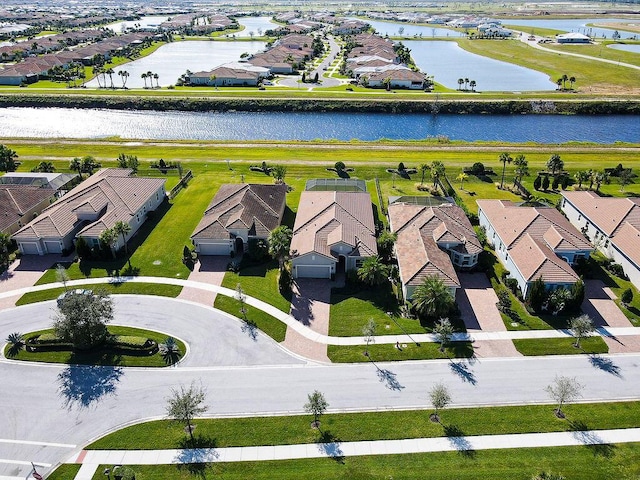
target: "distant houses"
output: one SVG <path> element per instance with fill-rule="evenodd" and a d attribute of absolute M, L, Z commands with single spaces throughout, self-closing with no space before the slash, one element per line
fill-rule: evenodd
<path fill-rule="evenodd" d="M 591 43 L 591 38 L 583 34 L 575 32 L 572 32 L 564 34 L 560 34 L 556 36 L 556 42 L 562 44 L 586 44 Z"/>
<path fill-rule="evenodd" d="M 594 249 L 579 231 L 555 208 L 547 207 L 523 207 L 506 200 L 478 200 L 479 212 L 479 225 L 485 229 L 487 241 L 495 250 L 497 257 L 507 270 L 510 277 L 516 280 L 523 296 L 526 297 L 532 283 L 539 278 L 543 279 L 548 290 L 563 287 L 568 288 L 578 281 L 579 277 L 571 267 L 579 258 L 588 258 Z"/>
<path fill-rule="evenodd" d="M 271 74 L 270 70 L 266 68 L 252 65 L 248 63 L 235 62 L 219 66 L 210 71 L 193 73 L 188 76 L 191 85 L 215 86 L 257 86 L 263 78 L 268 78 Z"/>

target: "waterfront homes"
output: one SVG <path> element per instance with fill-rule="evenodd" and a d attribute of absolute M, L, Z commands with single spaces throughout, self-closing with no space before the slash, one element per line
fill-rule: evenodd
<path fill-rule="evenodd" d="M 210 71 L 191 73 L 188 78 L 191 85 L 222 86 L 256 86 L 260 83 L 262 79 L 269 77 L 271 74 L 269 69 L 242 62 L 235 62 L 219 66 Z"/>
<path fill-rule="evenodd" d="M 625 273 L 636 287 L 640 287 L 640 198 L 613 198 L 601 197 L 593 191 L 574 191 L 570 192 L 562 192 L 563 198 L 561 204 L 561 208 L 571 223 L 586 235 L 597 249 L 623 267 Z"/>
<path fill-rule="evenodd" d="M 332 278 L 336 273 L 359 268 L 365 258 L 377 255 L 377 248 L 371 199 L 368 192 L 356 191 L 311 191 L 307 190 L 302 192 L 294 226 L 291 246 L 292 270 L 294 278 Z"/>
<path fill-rule="evenodd" d="M 313 50 L 312 45 L 314 37 L 306 35 L 291 34 L 284 37 L 275 42 L 273 47 L 263 52 L 257 53 L 252 56 L 248 59 L 248 63 L 269 69 L 273 74 L 292 74 L 297 68 L 301 68 L 304 63 L 313 57 Z"/>
<path fill-rule="evenodd" d="M 83 237 L 91 248 L 99 246 L 99 236 L 105 230 L 111 228 L 119 221 L 127 223 L 132 228 L 126 239 L 134 235 L 146 219 L 148 213 L 156 209 L 165 199 L 164 179 L 134 177 L 131 169 L 102 169 L 84 181 L 59 200 L 44 210 L 40 215 L 16 232 L 13 236 L 22 254 L 34 254 L 63 253 L 71 250 L 76 238 Z M 122 241 L 119 237 L 115 249 L 122 247 Z"/>
<path fill-rule="evenodd" d="M 550 207 L 523 207 L 506 200 L 478 200 L 479 212 L 479 223 L 485 230 L 488 243 L 494 248 L 498 258 L 508 271 L 510 277 L 516 279 L 523 295 L 526 297 L 530 285 L 541 276 L 549 290 L 559 287 L 571 287 L 579 278 L 571 267 L 579 258 L 587 258 L 594 249 L 579 231 L 575 229 L 559 211 Z"/>
<path fill-rule="evenodd" d="M 383 88 L 387 87 L 392 88 L 419 89 L 424 88 L 425 82 L 425 75 L 419 72 L 413 71 L 405 67 L 398 69 L 388 69 L 371 73 L 363 73 L 361 76 L 361 83 L 373 88 Z"/>
<path fill-rule="evenodd" d="M 422 284 L 425 277 L 435 275 L 441 279 L 449 289 L 452 296 L 455 297 L 455 291 L 461 286 L 455 268 L 466 270 L 473 268 L 477 263 L 482 248 L 468 219 L 463 210 L 456 205 L 448 203 L 434 206 L 423 205 L 399 201 L 389 205 L 388 212 L 391 231 L 397 234 L 395 249 L 404 298 L 410 300 L 416 287 Z"/>
<path fill-rule="evenodd" d="M 246 249 L 251 239 L 261 239 L 266 240 L 272 230 L 278 227 L 281 223 L 285 207 L 287 186 L 283 184 L 270 185 L 256 184 L 223 184 L 215 195 L 191 237 L 196 251 L 201 255 L 226 255 L 242 252 Z"/>

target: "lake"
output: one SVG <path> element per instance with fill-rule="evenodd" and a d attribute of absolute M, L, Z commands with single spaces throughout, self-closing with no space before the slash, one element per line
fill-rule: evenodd
<path fill-rule="evenodd" d="M 128 21 L 123 21 L 110 24 L 105 26 L 105 27 L 110 29 L 117 33 L 121 33 L 125 31 L 130 28 L 136 28 L 137 25 L 142 28 L 156 28 L 162 23 L 168 20 L 169 16 L 146 16 L 139 19 L 140 20 Z"/>
<path fill-rule="evenodd" d="M 100 138 L 116 136 L 128 139 L 215 140 L 233 140 L 237 141 L 268 140 L 358 139 L 368 141 L 384 138 L 407 140 L 420 139 L 442 135 L 453 140 L 558 143 L 573 141 L 587 141 L 599 143 L 640 142 L 640 123 L 637 116 L 608 115 L 604 116 L 561 115 L 451 115 L 314 112 L 183 112 L 129 111 L 94 109 L 39 108 L 0 108 L 0 137 L 59 138 Z"/>
<path fill-rule="evenodd" d="M 477 82 L 476 90 L 483 91 L 532 91 L 555 90 L 556 86 L 546 74 L 534 70 L 471 53 L 459 47 L 457 43 L 452 41 L 403 41 L 405 45 L 411 49 L 411 54 L 416 64 L 422 71 L 434 76 L 435 81 L 449 88 L 458 89 L 458 78 L 468 78 Z"/>
<path fill-rule="evenodd" d="M 242 31 L 234 33 L 235 37 L 246 38 L 251 37 L 250 33 L 252 32 L 256 36 L 261 36 L 266 30 L 278 28 L 280 25 L 272 22 L 271 17 L 257 17 L 248 16 L 244 17 L 237 17 L 236 19 L 240 25 L 246 27 Z"/>
<path fill-rule="evenodd" d="M 640 44 L 629 45 L 621 44 L 612 44 L 607 47 L 617 50 L 640 54 Z"/>
<path fill-rule="evenodd" d="M 617 23 L 631 23 L 630 19 L 610 18 L 591 18 L 589 19 L 546 19 L 532 20 L 510 19 L 504 19 L 503 24 L 558 30 L 565 32 L 576 32 L 600 38 L 604 36 L 611 39 L 615 29 L 592 27 L 586 26 L 590 24 Z M 637 33 L 627 32 L 618 29 L 621 38 L 631 38 L 638 35 Z M 528 34 L 532 29 L 527 29 L 525 30 Z"/>
<path fill-rule="evenodd" d="M 114 68 L 114 85 L 118 86 L 122 85 L 117 72 L 125 69 L 130 75 L 126 87 L 135 88 L 142 88 L 145 84 L 140 74 L 150 71 L 159 75 L 159 86 L 166 86 L 174 84 L 180 76 L 188 70 L 193 72 L 206 71 L 225 63 L 238 61 L 243 52 L 251 54 L 264 49 L 266 42 L 252 41 L 235 42 L 231 41 L 180 41 L 163 45 L 150 55 Z M 86 83 L 87 87 L 98 88 L 98 81 L 94 79 Z"/>
<path fill-rule="evenodd" d="M 454 30 L 443 28 L 412 24 L 403 22 L 393 22 L 379 21 L 368 19 L 364 20 L 376 30 L 379 35 L 383 36 L 387 35 L 392 36 L 401 36 L 405 37 L 422 36 L 423 38 L 444 37 L 461 37 L 465 36 L 463 32 L 459 32 Z M 402 35 L 399 34 L 400 27 L 404 29 Z"/>

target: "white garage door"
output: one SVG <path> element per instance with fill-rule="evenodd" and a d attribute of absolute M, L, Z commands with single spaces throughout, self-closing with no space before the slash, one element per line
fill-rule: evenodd
<path fill-rule="evenodd" d="M 61 251 L 60 242 L 56 241 L 44 241 L 46 252 L 50 254 L 53 253 L 61 253 Z"/>
<path fill-rule="evenodd" d="M 321 266 L 309 265 L 300 265 L 296 267 L 296 278 L 331 278 L 331 267 L 325 265 Z"/>
<path fill-rule="evenodd" d="M 35 254 L 35 255 L 39 254 L 38 248 L 36 243 L 21 243 L 22 251 L 25 254 Z"/>
<path fill-rule="evenodd" d="M 230 248 L 228 243 L 199 243 L 199 254 L 204 255 L 230 255 Z"/>

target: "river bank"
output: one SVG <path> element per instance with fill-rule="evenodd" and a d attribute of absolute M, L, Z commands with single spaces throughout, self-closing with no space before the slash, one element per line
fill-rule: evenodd
<path fill-rule="evenodd" d="M 154 97 L 148 96 L 136 97 L 124 95 L 101 96 L 97 95 L 48 95 L 19 93 L 21 94 L 0 94 L 0 107 L 50 107 L 96 109 L 204 112 L 244 111 L 249 112 L 332 112 L 462 114 L 513 114 L 602 115 L 640 115 L 640 101 L 624 99 L 615 100 L 587 99 L 571 100 L 542 99 L 522 100 L 442 99 L 438 97 L 429 97 L 422 100 L 410 99 L 383 100 L 379 99 L 352 99 L 346 98 L 324 99 L 302 98 L 272 98 L 192 97 L 172 96 Z"/>

